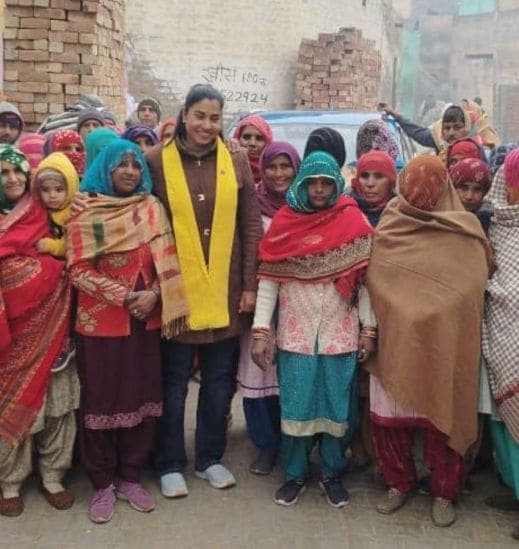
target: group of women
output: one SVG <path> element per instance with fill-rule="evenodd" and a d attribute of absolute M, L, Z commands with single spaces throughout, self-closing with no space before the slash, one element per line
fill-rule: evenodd
<path fill-rule="evenodd" d="M 473 124 L 450 140 L 452 107 L 442 122 L 447 147 L 443 158 L 423 154 L 413 159 L 398 176 L 395 166 L 398 146 L 383 120 L 372 120 L 359 129 L 356 172 L 349 191 L 341 171 L 347 155 L 340 133 L 323 127 L 310 134 L 302 159 L 292 145 L 275 140 L 265 120 L 253 115 L 241 121 L 230 144 L 221 140 L 223 96 L 209 85 L 195 85 L 190 90 L 171 137 L 148 148 L 144 134 L 108 137 L 102 128 L 85 135 L 85 148 L 75 146 L 76 135 L 55 135 L 45 158 L 30 170 L 26 157 L 15 146 L 0 148 L 0 489 L 0 514 L 13 517 L 23 512 L 22 485 L 32 469 L 32 453 L 37 452 L 42 492 L 52 507 L 67 510 L 75 499 L 62 482 L 72 459 L 76 429 L 81 461 L 94 488 L 88 515 L 96 524 L 111 520 L 118 497 L 144 513 L 156 507 L 152 494 L 141 484 L 140 474 L 151 458 L 164 497 L 186 497 L 185 402 L 194 365 L 200 369 L 194 461 L 195 474 L 217 489 L 233 487 L 236 478 L 223 464 L 232 397 L 239 386 L 249 435 L 258 452 L 249 470 L 256 475 L 270 474 L 279 456 L 286 480 L 274 496 L 279 505 L 294 505 L 311 480 L 310 453 L 317 445 L 320 459 L 320 486 L 331 506 L 341 508 L 349 501 L 341 479 L 349 464 L 374 460 L 388 488 L 376 509 L 389 514 L 403 506 L 418 484 L 413 445 L 418 434 L 428 475 L 424 484 L 433 497 L 432 520 L 439 527 L 455 522 L 455 502 L 466 482 L 481 432 L 477 409 L 492 414 L 492 432 L 500 475 L 519 494 L 519 417 L 514 338 L 516 212 L 519 202 L 519 152 L 504 154 L 487 202 L 483 200 L 493 180 Z M 490 400 L 486 368 L 493 396 Z"/>

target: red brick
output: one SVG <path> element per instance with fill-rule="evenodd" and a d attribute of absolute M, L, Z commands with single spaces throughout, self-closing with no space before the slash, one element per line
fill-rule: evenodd
<path fill-rule="evenodd" d="M 49 109 L 49 113 L 52 114 L 60 113 L 64 111 L 65 109 L 65 103 L 63 102 L 61 103 L 49 103 L 48 107 Z"/>
<path fill-rule="evenodd" d="M 5 81 L 3 84 L 3 91 L 7 93 L 12 92 L 17 92 L 19 89 L 19 85 L 18 81 Z"/>
<path fill-rule="evenodd" d="M 33 93 L 21 92 L 13 92 L 8 95 L 8 101 L 15 102 L 26 103 L 30 103 L 34 102 L 34 95 Z"/>
<path fill-rule="evenodd" d="M 4 29 L 2 34 L 4 40 L 9 40 L 16 39 L 19 32 L 17 28 L 8 28 Z"/>
<path fill-rule="evenodd" d="M 68 74 L 58 74 L 50 73 L 49 76 L 50 82 L 54 83 L 73 84 L 78 84 L 79 82 L 79 77 L 78 75 Z"/>
<path fill-rule="evenodd" d="M 18 79 L 18 71 L 16 70 L 4 70 L 4 80 L 7 81 L 17 81 Z"/>
<path fill-rule="evenodd" d="M 97 13 L 99 9 L 99 3 L 96 1 L 91 1 L 87 0 L 83 2 L 83 10 L 87 13 Z"/>
<path fill-rule="evenodd" d="M 43 82 L 48 83 L 48 75 L 42 71 L 37 71 L 21 70 L 16 72 L 18 72 L 18 76 L 20 81 L 29 82 Z M 26 91 L 32 91 L 31 89 Z"/>
<path fill-rule="evenodd" d="M 77 32 L 53 31 L 49 32 L 49 40 L 53 42 L 77 43 L 79 37 Z"/>
<path fill-rule="evenodd" d="M 62 9 L 42 8 L 34 8 L 34 16 L 37 17 L 50 18 L 48 19 L 66 20 L 66 11 Z"/>
<path fill-rule="evenodd" d="M 43 50 L 47 51 L 49 47 L 49 43 L 48 40 L 44 39 L 40 40 L 35 40 L 33 44 L 35 50 Z"/>
<path fill-rule="evenodd" d="M 49 54 L 47 51 L 31 50 L 20 50 L 19 55 L 19 59 L 23 61 L 49 61 Z"/>
<path fill-rule="evenodd" d="M 20 18 L 15 16 L 7 15 L 5 15 L 4 22 L 5 29 L 6 28 L 18 28 L 20 25 Z"/>
<path fill-rule="evenodd" d="M 96 41 L 96 35 L 92 33 L 80 33 L 79 36 L 79 43 L 82 44 L 94 44 Z"/>
<path fill-rule="evenodd" d="M 20 6 L 18 1 L 12 2 L 7 1 L 5 6 L 9 6 L 8 10 L 7 10 L 10 15 L 18 17 L 34 17 L 34 11 L 32 7 L 24 7 Z"/>
<path fill-rule="evenodd" d="M 96 25 L 95 19 L 92 16 L 92 19 L 88 21 L 67 21 L 67 30 L 77 32 L 83 32 L 87 33 L 95 31 Z"/>
<path fill-rule="evenodd" d="M 51 22 L 51 28 L 50 26 L 51 31 L 66 31 L 67 27 L 67 22 L 65 21 L 52 19 Z"/>
<path fill-rule="evenodd" d="M 50 19 L 44 18 L 40 18 L 24 17 L 20 19 L 20 27 L 23 28 L 46 29 L 50 29 Z"/>
<path fill-rule="evenodd" d="M 54 53 L 63 53 L 64 49 L 64 45 L 63 42 L 52 42 L 52 40 L 49 44 L 49 49 L 48 47 L 49 52 Z"/>
<path fill-rule="evenodd" d="M 24 81 L 23 84 L 23 91 L 28 92 L 38 93 L 42 93 L 46 94 L 48 91 L 48 83 L 46 82 L 36 82 Z"/>
<path fill-rule="evenodd" d="M 42 39 L 46 39 L 49 34 L 48 30 L 44 29 L 19 29 L 17 32 L 18 39 L 37 40 Z"/>
<path fill-rule="evenodd" d="M 71 52 L 66 52 L 62 53 L 50 53 L 50 62 L 67 63 L 79 63 L 79 54 Z"/>
<path fill-rule="evenodd" d="M 49 94 L 55 94 L 55 95 L 59 94 L 63 94 L 63 84 L 57 83 L 50 83 L 48 84 L 49 88 Z"/>
<path fill-rule="evenodd" d="M 74 10 L 79 11 L 81 8 L 81 0 L 51 0 L 51 7 L 54 8 L 69 10 Z"/>

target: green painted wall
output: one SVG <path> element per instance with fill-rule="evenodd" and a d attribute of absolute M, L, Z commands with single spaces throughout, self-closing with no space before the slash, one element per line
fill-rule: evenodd
<path fill-rule="evenodd" d="M 496 9 L 496 0 L 461 0 L 459 8 L 459 16 L 470 15 L 474 15 L 494 12 Z"/>
<path fill-rule="evenodd" d="M 418 67 L 420 55 L 421 43 L 421 35 L 419 31 L 411 31 L 405 30 L 402 34 L 402 50 L 400 72 L 398 96 L 399 97 L 398 106 L 398 111 L 404 115 L 410 117 L 414 117 L 416 110 L 416 86 L 418 74 Z"/>

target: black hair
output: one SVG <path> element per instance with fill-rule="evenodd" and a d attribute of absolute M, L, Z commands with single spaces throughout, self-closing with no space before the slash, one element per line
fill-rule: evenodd
<path fill-rule="evenodd" d="M 216 100 L 219 104 L 221 109 L 223 109 L 225 101 L 223 95 L 215 88 L 209 84 L 195 84 L 190 89 L 186 97 L 183 107 L 180 112 L 177 121 L 174 132 L 173 139 L 181 138 L 185 138 L 186 134 L 184 119 L 184 112 L 186 112 L 196 103 L 205 99 Z"/>
<path fill-rule="evenodd" d="M 322 127 L 312 131 L 309 136 L 304 151 L 303 158 L 306 158 L 311 152 L 318 151 L 323 151 L 328 153 L 333 156 L 341 168 L 343 167 L 346 160 L 346 148 L 343 136 L 335 129 L 326 127 Z"/>
<path fill-rule="evenodd" d="M 481 97 L 477 96 L 473 98 L 473 101 L 481 107 L 483 102 Z"/>
<path fill-rule="evenodd" d="M 466 123 L 466 114 L 464 110 L 460 106 L 456 105 L 450 105 L 445 111 L 442 118 L 442 123 L 455 123 L 460 122 L 464 124 Z"/>

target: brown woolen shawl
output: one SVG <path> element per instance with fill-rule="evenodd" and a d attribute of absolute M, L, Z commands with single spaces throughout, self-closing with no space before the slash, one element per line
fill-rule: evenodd
<path fill-rule="evenodd" d="M 414 208 L 400 194 L 388 204 L 375 233 L 367 277 L 367 285 L 379 325 L 378 353 L 367 366 L 370 372 L 378 377 L 384 388 L 396 401 L 426 416 L 437 429 L 448 436 L 448 445 L 462 456 L 477 437 L 478 378 L 484 293 L 490 266 L 490 250 L 487 239 L 476 217 L 464 209 L 452 185 L 448 182 L 434 210 L 426 211 Z"/>

